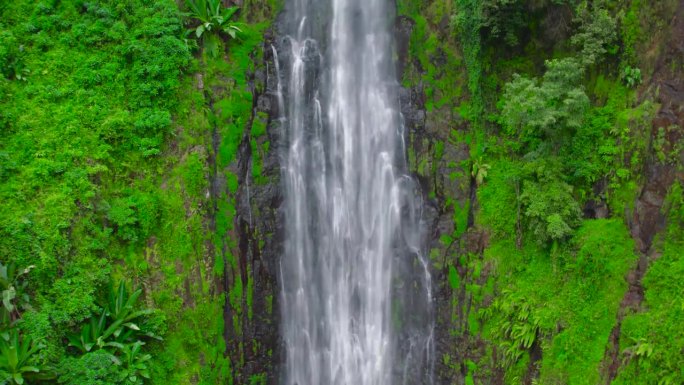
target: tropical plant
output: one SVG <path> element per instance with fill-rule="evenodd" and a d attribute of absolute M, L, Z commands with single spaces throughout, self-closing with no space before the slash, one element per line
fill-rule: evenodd
<path fill-rule="evenodd" d="M 200 25 L 190 30 L 195 32 L 196 38 L 201 38 L 205 32 L 215 32 L 222 31 L 229 35 L 233 39 L 237 38 L 238 34 L 242 32 L 238 23 L 230 21 L 240 8 L 236 7 L 229 7 L 223 8 L 221 0 L 186 0 L 186 5 L 190 11 L 189 15 L 200 21 Z"/>
<path fill-rule="evenodd" d="M 130 385 L 141 385 L 144 379 L 150 379 L 150 374 L 147 362 L 151 360 L 152 356 L 149 354 L 143 354 L 141 348 L 145 342 L 137 341 L 132 344 L 119 344 L 115 343 L 121 354 L 121 359 L 117 359 L 117 365 L 121 366 L 121 373 L 120 377 L 123 384 Z"/>
<path fill-rule="evenodd" d="M 8 327 L 18 319 L 21 311 L 30 309 L 29 297 L 27 291 L 28 284 L 24 278 L 34 267 L 33 265 L 23 269 L 18 268 L 16 264 L 12 263 L 5 265 L 0 261 L 0 289 L 2 292 L 2 307 L 0 307 L 0 326 Z"/>
<path fill-rule="evenodd" d="M 493 330 L 494 335 L 500 339 L 500 345 L 502 349 L 503 359 L 502 364 L 506 367 L 513 365 L 520 359 L 525 351 L 531 349 L 540 334 L 540 320 L 534 315 L 533 307 L 528 300 L 509 289 L 504 289 L 500 297 L 495 300 L 490 307 L 480 311 L 480 317 L 484 320 L 494 317 L 495 327 Z"/>
<path fill-rule="evenodd" d="M 115 327 L 106 327 L 106 312 L 103 311 L 99 318 L 91 317 L 88 324 L 84 325 L 79 333 L 72 334 L 68 338 L 70 342 L 69 345 L 78 348 L 82 353 L 86 353 L 109 346 L 110 346 L 106 340 L 118 329 Z"/>
<path fill-rule="evenodd" d="M 653 353 L 654 349 L 654 345 L 650 343 L 644 338 L 640 338 L 636 339 L 634 338 L 630 338 L 633 344 L 623 350 L 623 354 L 628 358 L 634 358 L 638 359 L 645 358 L 649 358 Z"/>
<path fill-rule="evenodd" d="M 87 324 L 83 325 L 80 332 L 69 335 L 69 345 L 74 347 L 85 353 L 98 349 L 118 347 L 121 343 L 131 343 L 145 337 L 161 339 L 153 333 L 141 330 L 139 322 L 143 317 L 152 313 L 152 309 L 135 310 L 135 305 L 143 290 L 138 289 L 129 295 L 124 282 L 121 282 L 116 290 L 110 290 L 107 304 L 101 312 L 98 317 L 91 317 Z"/>
<path fill-rule="evenodd" d="M 149 361 L 153 358 L 150 354 L 143 354 L 142 347 L 146 344 L 140 340 L 130 343 L 109 342 L 106 346 L 112 347 L 113 351 L 99 350 L 85 354 L 77 359 L 68 360 L 62 368 L 63 373 L 59 379 L 60 383 L 73 384 L 82 384 L 86 382 L 93 385 L 109 385 L 114 384 L 141 385 L 145 379 L 150 379 Z"/>
<path fill-rule="evenodd" d="M 36 343 L 28 336 L 20 336 L 16 328 L 4 333 L 0 341 L 0 383 L 22 385 L 27 380 L 44 380 L 51 379 L 55 377 L 49 368 L 42 366 L 37 363 L 37 357 L 36 353 L 40 350 L 41 346 Z"/>
<path fill-rule="evenodd" d="M 485 177 L 486 178 L 491 167 L 489 164 L 484 163 L 481 157 L 473 161 L 471 172 L 471 176 L 476 179 L 475 180 L 477 186 L 481 185 L 484 181 Z"/>

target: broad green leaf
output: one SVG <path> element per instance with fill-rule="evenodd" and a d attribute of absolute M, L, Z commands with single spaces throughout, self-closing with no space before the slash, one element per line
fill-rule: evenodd
<path fill-rule="evenodd" d="M 140 331 L 140 329 L 136 324 L 132 323 L 127 323 L 123 325 L 129 328 L 136 331 Z"/>

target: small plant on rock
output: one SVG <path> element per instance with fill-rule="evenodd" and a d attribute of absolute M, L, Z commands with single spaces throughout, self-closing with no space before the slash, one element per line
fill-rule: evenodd
<path fill-rule="evenodd" d="M 186 0 L 186 5 L 189 11 L 186 15 L 199 22 L 199 25 L 189 29 L 188 32 L 195 35 L 199 39 L 203 41 L 205 48 L 211 56 L 218 56 L 219 41 L 218 36 L 222 32 L 233 39 L 237 39 L 242 32 L 241 24 L 231 20 L 235 16 L 239 9 L 238 7 L 223 7 L 220 0 Z"/>
<path fill-rule="evenodd" d="M 628 87 L 633 88 L 641 84 L 642 82 L 642 75 L 640 69 L 635 67 L 627 66 L 623 69 L 622 75 L 622 79 Z"/>

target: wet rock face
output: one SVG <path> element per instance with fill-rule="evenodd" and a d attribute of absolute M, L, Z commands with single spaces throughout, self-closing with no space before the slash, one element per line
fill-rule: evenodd
<path fill-rule="evenodd" d="M 277 384 L 279 355 L 278 266 L 282 248 L 282 220 L 279 211 L 282 200 L 280 188 L 280 160 L 277 149 L 283 144 L 277 117 L 279 113 L 276 94 L 277 83 L 271 45 L 274 39 L 267 33 L 263 47 L 263 60 L 255 63 L 256 70 L 249 79 L 253 98 L 251 121 L 246 130 L 239 148 L 235 173 L 238 179 L 238 189 L 236 197 L 235 235 L 242 281 L 249 291 L 247 281 L 253 283 L 252 308 L 240 315 L 241 332 L 226 330 L 227 352 L 233 363 L 233 377 L 237 383 L 248 383 L 253 376 L 265 376 L 268 384 Z M 239 315 L 233 313 L 226 293 L 226 326 L 232 328 L 231 318 Z M 251 127 L 257 124 L 266 126 L 266 134 L 258 137 L 251 136 Z M 261 172 L 257 176 L 253 171 L 256 161 L 261 162 Z M 253 153 L 255 147 L 259 149 L 268 149 L 258 154 Z M 241 362 L 245 365 L 235 365 Z"/>
<path fill-rule="evenodd" d="M 446 354 L 455 358 L 469 348 L 463 336 L 455 335 L 454 314 L 461 311 L 453 307 L 465 302 L 464 293 L 455 293 L 448 283 L 448 266 L 445 262 L 451 260 L 461 251 L 457 241 L 451 245 L 445 245 L 440 240 L 443 235 L 451 235 L 455 232 L 454 209 L 446 203 L 450 200 L 463 208 L 468 206 L 474 195 L 467 172 L 457 165 L 469 158 L 469 150 L 466 145 L 450 143 L 448 139 L 454 127 L 453 105 L 460 101 L 454 100 L 444 106 L 427 111 L 424 85 L 420 82 L 409 87 L 402 87 L 399 92 L 401 111 L 403 117 L 410 172 L 420 185 L 424 202 L 423 221 L 425 228 L 425 252 L 431 255 L 435 326 L 434 384 L 463 383 L 464 373 L 455 373 L 442 359 Z M 418 62 L 410 62 L 409 42 L 415 23 L 410 17 L 400 16 L 395 19 L 395 42 L 398 59 L 396 67 L 400 80 L 405 71 L 415 70 L 422 71 Z M 463 248 L 478 252 L 483 234 L 466 232 L 467 229 L 458 229 L 465 239 Z M 455 173 L 462 176 L 457 178 L 450 177 Z M 435 62 L 441 61 L 439 57 L 434 57 Z"/>
<path fill-rule="evenodd" d="M 683 182 L 682 172 L 677 170 L 676 165 L 684 163 L 684 153 L 678 145 L 684 138 L 684 77 L 679 69 L 684 65 L 684 3 L 680 3 L 671 23 L 672 27 L 663 51 L 656 61 L 653 77 L 649 89 L 656 90 L 656 101 L 661 107 L 653 121 L 651 135 L 652 144 L 661 134 L 664 139 L 661 150 L 667 156 L 665 160 L 652 158 L 648 160 L 644 170 L 646 182 L 636 203 L 630 222 L 633 237 L 642 253 L 649 253 L 655 235 L 665 227 L 665 216 L 661 209 L 670 187 L 676 180 Z"/>
<path fill-rule="evenodd" d="M 405 67 L 407 63 L 408 59 L 410 42 L 410 38 L 415 22 L 411 19 L 405 16 L 398 16 L 395 21 L 394 31 L 395 37 L 395 43 L 396 47 L 395 50 L 398 56 L 398 60 L 396 62 L 396 72 L 399 80 L 403 77 Z"/>

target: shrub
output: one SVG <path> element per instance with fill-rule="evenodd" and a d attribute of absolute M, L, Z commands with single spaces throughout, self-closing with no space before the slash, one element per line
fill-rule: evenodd
<path fill-rule="evenodd" d="M 60 375 L 57 381 L 61 384 L 70 385 L 112 385 L 120 383 L 120 378 L 119 367 L 115 365 L 117 359 L 110 353 L 103 350 L 98 350 L 93 352 L 85 354 L 77 358 L 73 357 L 68 358 L 63 361 L 59 369 Z"/>
<path fill-rule="evenodd" d="M 572 196 L 573 187 L 559 180 L 546 180 L 542 182 L 525 181 L 520 198 L 524 208 L 524 214 L 527 222 L 527 226 L 533 233 L 538 243 L 543 244 L 549 241 L 562 241 L 572 235 L 573 231 L 581 222 L 581 211 L 579 205 Z"/>
<path fill-rule="evenodd" d="M 642 83 L 642 78 L 641 69 L 627 65 L 623 70 L 621 76 L 622 79 L 628 87 L 636 87 Z"/>
<path fill-rule="evenodd" d="M 6 31 L 0 31 L 0 74 L 9 79 L 26 80 L 26 76 L 29 74 L 29 70 L 25 66 L 24 59 L 25 53 L 25 49 L 24 45 L 19 44 L 14 35 Z M 2 26 L 0 23 L 0 29 Z"/>
<path fill-rule="evenodd" d="M 502 122 L 508 133 L 518 139 L 520 148 L 526 152 L 538 151 L 555 152 L 583 123 L 585 114 L 589 107 L 589 100 L 581 85 L 583 70 L 581 64 L 573 58 L 551 60 L 546 62 L 547 70 L 541 80 L 528 78 L 516 75 L 512 81 L 506 84 L 503 97 Z"/>
<path fill-rule="evenodd" d="M 600 61 L 609 50 L 616 53 L 617 49 L 614 45 L 617 35 L 617 21 L 604 9 L 596 7 L 591 11 L 580 11 L 580 18 L 581 22 L 578 33 L 572 37 L 572 43 L 580 49 L 580 56 L 583 64 L 586 66 L 592 65 Z"/>

